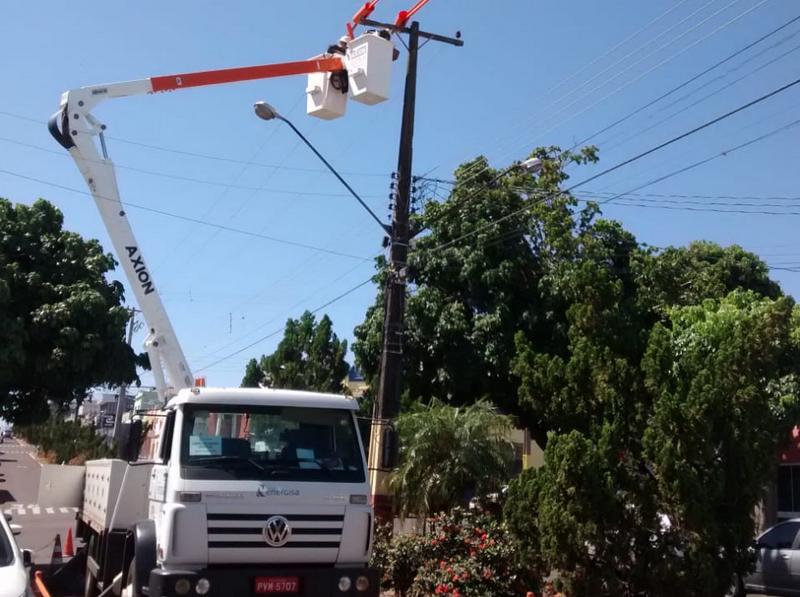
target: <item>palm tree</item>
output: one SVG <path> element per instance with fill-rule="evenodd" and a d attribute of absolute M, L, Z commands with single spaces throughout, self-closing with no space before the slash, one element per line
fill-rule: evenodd
<path fill-rule="evenodd" d="M 483 401 L 464 407 L 454 407 L 435 401 L 429 405 L 421 406 L 400 416 L 397 421 L 400 444 L 400 465 L 391 478 L 391 484 L 397 498 L 402 515 L 414 514 L 426 517 L 433 513 L 447 510 L 457 505 L 466 505 L 469 494 L 482 495 L 495 491 L 509 478 L 513 456 L 513 447 L 508 437 L 512 426 L 510 418 L 498 413 L 493 405 Z"/>

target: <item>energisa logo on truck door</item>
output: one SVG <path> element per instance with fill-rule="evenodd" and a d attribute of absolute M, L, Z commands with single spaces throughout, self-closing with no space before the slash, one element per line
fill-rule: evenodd
<path fill-rule="evenodd" d="M 154 285 L 152 281 L 149 273 L 139 252 L 138 246 L 126 246 L 129 258 L 135 272 L 140 283 L 141 288 L 144 290 L 145 296 L 155 291 Z"/>

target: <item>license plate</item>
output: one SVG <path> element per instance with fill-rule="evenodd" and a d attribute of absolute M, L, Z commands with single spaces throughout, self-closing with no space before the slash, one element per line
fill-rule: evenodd
<path fill-rule="evenodd" d="M 261 594 L 299 593 L 300 585 L 298 577 L 276 577 L 257 577 L 255 580 L 255 594 Z"/>

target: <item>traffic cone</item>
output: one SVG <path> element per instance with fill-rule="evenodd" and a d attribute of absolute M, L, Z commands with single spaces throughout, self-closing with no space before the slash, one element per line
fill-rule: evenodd
<path fill-rule="evenodd" d="M 59 565 L 63 563 L 62 558 L 62 548 L 61 543 L 60 534 L 56 534 L 53 551 L 51 557 L 51 565 Z"/>
<path fill-rule="evenodd" d="M 66 536 L 63 553 L 64 557 L 74 557 L 75 553 L 74 554 L 73 534 L 72 530 L 73 529 L 69 528 Z"/>

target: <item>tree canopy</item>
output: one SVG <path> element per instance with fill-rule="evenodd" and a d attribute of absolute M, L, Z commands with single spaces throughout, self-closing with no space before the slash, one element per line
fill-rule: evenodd
<path fill-rule="evenodd" d="M 734 291 L 722 298 L 670 309 L 666 320 L 653 325 L 641 362 L 627 361 L 639 391 L 626 397 L 627 409 L 620 409 L 619 400 L 594 409 L 593 424 L 551 432 L 544 465 L 539 471 L 527 471 L 512 484 L 506 514 L 518 534 L 533 539 L 530 547 L 546 568 L 559 568 L 573 595 L 721 595 L 729 587 L 733 574 L 746 572 L 750 563 L 748 552 L 755 530 L 752 514 L 774 470 L 780 445 L 797 419 L 800 396 L 798 326 L 800 311 L 788 297 L 769 299 L 751 291 Z M 571 398 L 577 404 L 584 400 L 578 391 Z"/>
<path fill-rule="evenodd" d="M 347 340 L 340 340 L 333 330 L 333 323 L 326 314 L 317 322 L 313 314 L 307 311 L 298 319 L 289 319 L 284 330 L 284 337 L 272 354 L 263 356 L 258 361 L 251 359 L 248 363 L 241 387 L 257 387 L 261 385 L 278 388 L 308 390 L 341 394 L 343 381 L 349 370 L 349 366 L 345 359 L 347 348 Z"/>
<path fill-rule="evenodd" d="M 559 192 L 559 185 L 566 180 L 565 165 L 591 162 L 596 158 L 592 147 L 579 153 L 563 152 L 556 148 L 543 148 L 534 154 L 545 161 L 540 176 L 533 178 L 519 170 L 502 177 L 481 157 L 457 169 L 455 184 L 447 202 L 429 203 L 413 224 L 418 229 L 428 231 L 418 236 L 409 257 L 407 276 L 410 292 L 407 300 L 404 345 L 405 392 L 414 400 L 428 401 L 435 397 L 452 404 L 468 404 L 484 398 L 527 422 L 527 417 L 516 398 L 516 384 L 509 365 L 515 354 L 514 338 L 517 333 L 554 338 L 559 334 L 559 305 L 551 304 L 546 277 L 554 254 L 570 252 L 578 244 L 572 235 L 591 225 L 593 207 L 583 211 L 576 222 L 573 217 L 574 198 Z M 373 383 L 378 371 L 384 299 L 380 291 L 374 305 L 368 311 L 364 323 L 356 328 L 353 350 L 359 367 Z M 386 263 L 379 259 L 376 280 L 382 289 Z M 460 237 L 477 232 L 468 242 L 456 242 Z M 519 212 L 514 218 L 498 219 Z"/>
<path fill-rule="evenodd" d="M 567 165 L 588 163 L 597 158 L 592 147 L 575 154 L 550 147 L 533 153 L 543 161 L 542 175 L 534 179 L 516 169 L 502 177 L 481 158 L 459 168 L 448 199 L 427 205 L 415 222 L 422 233 L 412 246 L 407 269 L 408 290 L 404 359 L 406 403 L 439 401 L 456 406 L 486 400 L 519 420 L 545 450 L 545 466 L 539 472 L 527 471 L 514 485 L 506 512 L 517 533 L 531 546 L 530 561 L 548 570 L 558 568 L 575 595 L 713 595 L 746 565 L 745 552 L 754 530 L 750 516 L 773 469 L 778 443 L 786 434 L 798 397 L 795 341 L 799 319 L 762 260 L 737 246 L 723 247 L 707 241 L 660 249 L 642 244 L 619 223 L 602 218 L 598 206 L 560 191 Z M 359 365 L 369 378 L 377 374 L 384 300 L 380 292 L 355 334 L 354 352 Z M 378 260 L 378 280 L 387 274 L 384 261 Z"/>
<path fill-rule="evenodd" d="M 78 234 L 63 230 L 63 216 L 56 207 L 42 199 L 29 206 L 0 199 L 0 416 L 13 422 L 26 423 L 44 420 L 48 415 L 47 400 L 63 405 L 75 399 L 81 402 L 91 386 L 136 382 L 136 356 L 125 340 L 125 326 L 130 313 L 123 305 L 123 286 L 118 282 L 109 281 L 106 277 L 115 267 L 114 257 L 104 252 L 98 241 L 82 239 Z"/>

